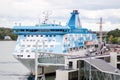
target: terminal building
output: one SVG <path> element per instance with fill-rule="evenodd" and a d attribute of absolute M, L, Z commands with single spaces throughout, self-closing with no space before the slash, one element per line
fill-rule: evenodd
<path fill-rule="evenodd" d="M 99 58 L 97 57 L 98 58 L 93 57 L 89 58 L 79 58 L 77 61 L 77 63 L 76 60 L 77 59 L 73 59 L 69 60 L 69 67 L 66 69 L 61 69 L 56 71 L 56 80 L 62 80 L 60 79 L 65 80 L 120 80 L 120 71 L 117 67 L 117 62 L 112 62 L 111 60 L 107 60 L 111 58 L 112 59 L 114 58 L 115 59 L 115 56 L 111 55 L 110 57 L 110 55 L 108 56 Z M 72 65 L 75 64 L 76 61 L 77 64 L 78 65 Z M 102 59 L 104 59 L 107 58 L 105 62 L 105 60 Z M 114 55 L 116 54 L 112 53 L 110 54 L 114 54 Z M 115 61 L 116 61 L 116 60 L 112 60 Z"/>

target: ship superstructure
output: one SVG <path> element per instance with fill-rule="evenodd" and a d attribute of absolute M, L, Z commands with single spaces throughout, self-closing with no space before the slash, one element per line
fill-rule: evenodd
<path fill-rule="evenodd" d="M 64 54 L 69 54 L 74 51 L 80 51 L 80 49 L 82 49 L 87 48 L 85 47 L 89 45 L 93 45 L 97 43 L 98 43 L 97 36 L 92 32 L 85 28 L 82 28 L 80 22 L 79 16 L 79 12 L 77 10 L 73 10 L 73 13 L 72 11 L 71 16 L 66 26 L 64 26 L 56 24 L 50 24 L 44 23 L 40 25 L 34 26 L 14 26 L 13 31 L 13 33 L 18 35 L 18 39 L 17 40 L 15 49 L 13 55 L 19 60 L 28 68 L 33 72 L 34 68 L 34 64 L 35 54 L 36 46 L 39 52 L 40 52 Z M 38 43 L 37 45 L 35 44 Z M 83 53 L 78 53 L 81 54 Z"/>

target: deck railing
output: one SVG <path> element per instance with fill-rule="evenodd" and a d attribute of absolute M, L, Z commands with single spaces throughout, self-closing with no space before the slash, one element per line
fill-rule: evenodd
<path fill-rule="evenodd" d="M 38 62 L 39 63 L 43 63 L 56 64 L 65 64 L 65 56 L 56 54 L 52 53 L 54 54 L 48 53 L 39 53 Z"/>

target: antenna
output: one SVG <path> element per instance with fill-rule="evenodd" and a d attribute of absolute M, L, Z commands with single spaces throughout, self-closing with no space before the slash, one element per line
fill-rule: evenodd
<path fill-rule="evenodd" d="M 102 32 L 102 24 L 104 24 L 103 21 L 102 17 L 100 17 L 100 22 L 96 24 L 100 24 L 99 29 L 99 33 L 100 43 L 102 43 L 102 35 L 103 37 Z"/>
<path fill-rule="evenodd" d="M 55 24 L 55 20 L 53 20 L 53 24 Z"/>
<path fill-rule="evenodd" d="M 44 19 L 43 24 L 47 24 L 49 19 L 49 16 L 53 13 L 49 11 L 45 11 L 43 12 L 44 16 Z"/>
<path fill-rule="evenodd" d="M 21 26 L 21 23 L 19 23 L 19 26 Z"/>
<path fill-rule="evenodd" d="M 41 21 L 40 23 L 40 18 L 38 18 L 38 24 L 40 27 Z"/>
<path fill-rule="evenodd" d="M 14 23 L 16 27 L 17 25 L 16 21 L 15 23 Z"/>
<path fill-rule="evenodd" d="M 82 27 L 81 22 L 79 16 L 78 18 L 78 26 L 81 28 Z"/>
<path fill-rule="evenodd" d="M 59 25 L 61 25 L 61 22 L 59 22 Z"/>

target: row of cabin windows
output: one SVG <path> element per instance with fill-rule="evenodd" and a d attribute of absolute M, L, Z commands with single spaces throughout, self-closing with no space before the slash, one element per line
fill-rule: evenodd
<path fill-rule="evenodd" d="M 82 49 L 86 49 L 92 47 L 94 47 L 94 45 L 89 45 L 91 46 L 82 47 L 84 46 L 78 47 L 70 48 L 67 50 L 72 51 L 76 51 Z"/>
<path fill-rule="evenodd" d="M 24 37 L 35 37 L 33 36 L 40 37 L 45 37 L 43 36 L 48 37 L 56 37 L 56 35 L 24 35 Z"/>
<path fill-rule="evenodd" d="M 27 50 L 22 50 L 19 52 L 33 52 L 35 51 Z M 45 50 L 45 52 L 53 52 L 53 50 Z M 38 50 L 41 51 L 43 50 Z"/>
<path fill-rule="evenodd" d="M 41 43 L 41 40 L 22 40 L 25 41 L 40 41 Z M 54 40 L 43 40 L 47 42 L 47 41 L 51 42 L 49 41 L 56 41 Z"/>
<path fill-rule="evenodd" d="M 76 51 L 82 49 L 86 49 L 82 46 L 80 47 L 69 48 L 69 51 Z"/>
<path fill-rule="evenodd" d="M 36 47 L 36 45 L 26 45 L 26 47 Z M 21 45 L 21 47 L 25 47 L 25 45 Z M 42 45 L 38 45 L 38 47 L 42 47 Z M 48 45 L 44 45 L 44 47 L 48 47 Z M 54 47 L 54 45 L 50 45 L 50 47 Z"/>
<path fill-rule="evenodd" d="M 19 30 L 15 30 L 13 31 L 20 32 L 69 32 L 69 30 L 63 29 L 45 29 L 41 30 L 43 29 L 39 30 L 38 29 L 32 30 L 28 29 L 24 30 L 26 29 L 23 29 Z"/>

